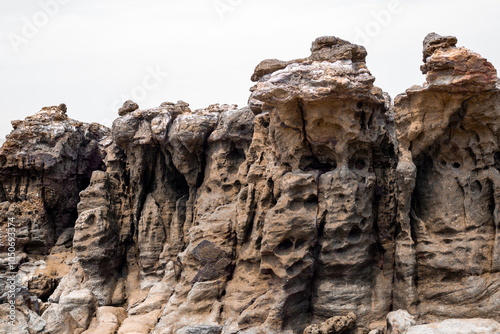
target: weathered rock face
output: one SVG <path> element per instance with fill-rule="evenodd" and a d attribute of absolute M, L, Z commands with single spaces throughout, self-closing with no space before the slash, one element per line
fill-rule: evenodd
<path fill-rule="evenodd" d="M 430 34 L 424 42 L 425 63 L 423 69 L 429 84 L 423 87 L 413 87 L 395 99 L 396 124 L 400 152 L 398 170 L 401 179 L 405 180 L 400 186 L 398 197 L 399 224 L 402 231 L 398 240 L 398 258 L 401 265 L 396 274 L 395 307 L 408 309 L 417 314 L 421 319 L 432 320 L 443 318 L 452 314 L 456 317 L 500 317 L 499 299 L 500 293 L 499 223 L 500 177 L 499 170 L 500 146 L 500 94 L 496 86 L 497 74 L 492 65 L 471 50 L 455 47 L 456 39 Z"/>
<path fill-rule="evenodd" d="M 121 108 L 110 132 L 97 124 L 88 125 L 67 119 L 64 106 L 49 108 L 23 122 L 14 122 L 14 130 L 0 153 L 0 210 L 5 225 L 11 214 L 17 214 L 17 262 L 24 261 L 15 274 L 18 290 L 16 329 L 5 322 L 0 325 L 9 330 L 29 330 L 34 333 L 354 333 L 383 332 L 386 315 L 397 308 L 407 309 L 413 315 L 400 311 L 389 314 L 389 331 L 416 330 L 427 333 L 430 329 L 412 325 L 419 323 L 454 317 L 500 318 L 500 265 L 499 236 L 500 104 L 496 70 L 484 58 L 464 48 L 456 48 L 456 38 L 429 34 L 424 41 L 424 66 L 427 82 L 424 87 L 413 87 L 397 97 L 393 107 L 389 96 L 373 85 L 374 79 L 365 65 L 366 49 L 334 37 L 320 37 L 313 43 L 311 56 L 290 61 L 266 60 L 256 67 L 248 108 L 217 104 L 194 112 L 186 102 L 164 103 L 158 108 L 142 110 L 130 100 Z M 33 220 L 43 222 L 41 230 L 33 230 Z M 497 323 L 484 320 L 489 329 Z"/>
<path fill-rule="evenodd" d="M 392 127 L 389 97 L 373 85 L 374 78 L 365 67 L 365 48 L 334 38 L 319 38 L 313 45 L 311 58 L 287 65 L 285 69 L 264 75 L 253 89 L 250 101 L 254 113 L 267 113 L 269 120 L 268 139 L 272 146 L 272 153 L 283 172 L 273 178 L 281 191 L 275 207 L 266 216 L 261 253 L 263 257 L 260 266 L 261 272 L 264 268 L 283 282 L 280 313 L 285 313 L 284 318 L 274 320 L 281 326 L 299 327 L 311 320 L 323 321 L 335 314 L 342 314 L 357 310 L 359 323 L 384 317 L 390 307 L 394 244 L 394 232 L 391 227 L 396 216 L 386 209 L 394 205 L 395 188 L 393 183 L 396 160 L 393 143 L 388 130 Z M 379 208 L 385 221 L 376 219 Z"/>
<path fill-rule="evenodd" d="M 19 302 L 27 301 L 31 311 L 27 308 L 19 311 L 26 315 L 41 312 L 39 304 L 51 295 L 61 278 L 67 274 L 74 256 L 71 251 L 73 236 L 73 227 L 77 218 L 76 206 L 80 200 L 79 192 L 87 187 L 93 171 L 104 168 L 102 151 L 99 142 L 109 134 L 109 130 L 98 124 L 87 124 L 67 118 L 65 104 L 58 107 L 48 107 L 22 121 L 12 121 L 14 129 L 7 138 L 0 152 L 0 220 L 1 286 L 0 299 L 3 304 L 12 299 L 10 292 L 17 289 L 16 296 Z M 6 284 L 9 278 L 14 279 L 16 285 Z"/>
<path fill-rule="evenodd" d="M 65 104 L 58 107 L 43 108 L 41 112 L 22 121 L 12 121 L 14 129 L 5 142 L 0 152 L 0 181 L 1 185 L 0 200 L 7 210 L 2 210 L 2 215 L 22 220 L 23 238 L 18 234 L 18 243 L 26 248 L 29 253 L 37 251 L 47 253 L 65 229 L 72 226 L 77 217 L 76 206 L 80 199 L 78 193 L 87 186 L 93 171 L 103 167 L 102 162 L 103 158 L 98 145 L 99 140 L 107 134 L 107 130 L 99 124 L 87 124 L 68 119 L 65 113 Z"/>

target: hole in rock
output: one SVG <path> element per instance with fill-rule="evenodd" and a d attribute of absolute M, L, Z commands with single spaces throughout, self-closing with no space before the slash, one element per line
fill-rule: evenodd
<path fill-rule="evenodd" d="M 360 125 L 362 130 L 366 128 L 367 127 L 366 124 L 366 116 L 364 111 L 362 111 L 360 115 Z"/>
<path fill-rule="evenodd" d="M 302 239 L 300 239 L 296 241 L 295 244 L 295 248 L 297 249 L 303 247 L 306 242 L 306 240 Z"/>
<path fill-rule="evenodd" d="M 366 162 L 362 159 L 358 159 L 356 160 L 354 165 L 356 169 L 361 170 L 365 168 L 366 166 Z"/>
<path fill-rule="evenodd" d="M 322 127 L 324 124 L 325 123 L 323 119 L 318 119 L 320 120 L 316 120 L 314 123 L 314 127 L 317 128 Z"/>
<path fill-rule="evenodd" d="M 80 184 L 79 188 L 81 192 L 82 191 L 86 189 L 90 184 L 91 179 L 89 178 L 84 177 L 80 179 Z"/>
<path fill-rule="evenodd" d="M 479 194 L 482 190 L 482 186 L 480 182 L 477 180 L 471 184 L 471 192 L 475 194 Z"/>
<path fill-rule="evenodd" d="M 307 199 L 306 198 L 306 203 L 318 203 L 318 198 L 316 194 L 313 194 L 309 195 Z"/>
<path fill-rule="evenodd" d="M 224 192 L 228 192 L 232 190 L 233 188 L 233 186 L 231 185 L 222 185 L 222 187 L 221 187 Z"/>
<path fill-rule="evenodd" d="M 358 226 L 352 226 L 347 238 L 350 243 L 355 243 L 359 241 L 361 237 L 362 231 Z"/>
<path fill-rule="evenodd" d="M 324 173 L 328 172 L 332 170 L 336 169 L 337 165 L 334 161 L 329 163 L 325 162 L 320 162 L 317 158 L 313 157 L 311 157 L 311 162 L 306 166 L 305 170 L 311 170 L 311 169 L 315 170 L 319 170 Z"/>
<path fill-rule="evenodd" d="M 460 166 L 460 163 L 456 162 L 454 164 L 453 162 L 453 166 L 452 164 L 453 168 L 460 168 L 461 164 Z"/>
<path fill-rule="evenodd" d="M 293 242 L 289 239 L 285 239 L 287 240 L 282 241 L 276 248 L 275 252 L 279 254 L 280 253 L 285 253 L 290 252 L 293 247 Z"/>
<path fill-rule="evenodd" d="M 239 192 L 241 188 L 241 182 L 238 180 L 237 180 L 232 184 L 226 184 L 222 185 L 222 190 L 225 192 L 233 191 L 234 190 L 237 192 Z"/>
<path fill-rule="evenodd" d="M 443 160 L 440 162 L 441 166 L 445 167 L 447 165 L 446 161 Z"/>
<path fill-rule="evenodd" d="M 234 161 L 245 160 L 245 153 L 244 149 L 235 147 L 233 147 L 230 151 L 227 157 Z"/>
<path fill-rule="evenodd" d="M 493 182 L 490 180 L 488 180 L 485 185 L 486 188 L 485 189 L 487 195 L 488 201 L 488 211 L 490 212 L 491 216 L 494 216 L 495 214 L 495 200 L 493 195 L 493 191 L 494 187 Z"/>
<path fill-rule="evenodd" d="M 28 254 L 46 254 L 48 251 L 47 247 L 43 242 L 39 241 L 29 241 L 24 247 L 23 251 Z"/>
<path fill-rule="evenodd" d="M 441 280 L 441 282 L 450 282 L 455 281 L 459 278 L 455 276 L 451 274 L 452 275 L 445 275 Z"/>

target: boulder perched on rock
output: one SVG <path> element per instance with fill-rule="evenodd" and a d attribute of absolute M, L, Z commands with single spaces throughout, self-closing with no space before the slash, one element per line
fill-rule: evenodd
<path fill-rule="evenodd" d="M 139 108 L 138 104 L 130 100 L 126 100 L 123 105 L 119 108 L 118 112 L 119 116 L 123 116 L 138 109 L 140 109 Z"/>

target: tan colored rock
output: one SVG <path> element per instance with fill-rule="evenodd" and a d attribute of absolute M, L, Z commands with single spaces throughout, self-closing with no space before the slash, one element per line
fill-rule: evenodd
<path fill-rule="evenodd" d="M 365 65 L 366 49 L 330 35 L 314 40 L 309 57 L 287 61 L 267 60 L 256 66 L 248 107 L 215 104 L 203 109 L 191 110 L 186 102 L 163 102 L 159 107 L 143 110 L 127 102 L 110 132 L 101 126 L 69 120 L 65 106 L 49 107 L 23 121 L 13 121 L 14 130 L 0 152 L 0 231 L 5 235 L 8 219 L 15 219 L 18 250 L 13 260 L 21 321 L 16 330 L 46 333 L 249 333 L 383 333 L 386 314 L 389 333 L 403 333 L 407 330 L 442 330 L 444 324 L 414 326 L 415 322 L 435 322 L 454 317 L 499 318 L 500 218 L 498 211 L 500 200 L 500 88 L 495 68 L 478 54 L 457 45 L 456 37 L 429 34 L 423 42 L 425 86 L 413 86 L 394 100 L 373 84 L 375 79 Z M 8 303 L 7 277 L 0 275 L 0 303 Z M 473 333 L 483 321 L 467 320 L 459 331 L 474 323 Z M 8 256 L 0 257 L 0 269 L 9 268 Z"/>
<path fill-rule="evenodd" d="M 426 79 L 430 89 L 468 93 L 490 90 L 495 88 L 497 80 L 497 72 L 493 65 L 476 53 L 462 47 L 460 48 L 455 47 L 457 41 L 456 37 L 450 36 L 444 37 L 431 32 L 424 40 L 424 64 L 421 68 L 422 72 L 426 75 Z"/>
<path fill-rule="evenodd" d="M 89 325 L 89 329 L 83 332 L 82 334 L 115 334 L 118 330 L 123 321 L 127 316 L 127 312 L 123 308 L 115 307 L 104 306 L 98 308 L 96 312 L 96 317 L 91 321 L 93 322 Z"/>
<path fill-rule="evenodd" d="M 356 320 L 355 314 L 351 312 L 346 316 L 339 316 L 331 318 L 324 322 L 320 327 L 323 333 L 328 334 L 343 333 L 354 327 Z"/>
<path fill-rule="evenodd" d="M 304 330 L 304 334 L 326 334 L 345 333 L 350 329 L 354 327 L 356 321 L 356 317 L 354 313 L 350 313 L 346 316 L 339 316 L 333 317 L 327 320 L 319 325 L 310 325 Z"/>
<path fill-rule="evenodd" d="M 322 332 L 319 325 L 315 324 L 307 326 L 303 333 L 306 334 L 321 334 Z"/>
<path fill-rule="evenodd" d="M 270 118 L 270 136 L 273 150 L 279 161 L 295 173 L 300 170 L 309 171 L 311 180 L 310 194 L 300 199 L 285 199 L 296 191 L 294 186 L 281 185 L 282 196 L 273 210 L 281 212 L 281 218 L 269 216 L 267 229 L 288 230 L 293 236 L 290 241 L 274 236 L 270 238 L 293 256 L 300 257 L 300 251 L 296 251 L 295 238 L 304 250 L 319 249 L 318 258 L 295 264 L 294 270 L 299 270 L 300 266 L 312 268 L 314 263 L 318 263 L 317 278 L 313 284 L 313 307 L 318 320 L 326 320 L 329 314 L 337 314 L 356 309 L 362 319 L 373 311 L 370 317 L 382 317 L 389 308 L 389 296 L 372 294 L 372 282 L 379 277 L 381 285 L 390 289 L 391 282 L 373 264 L 377 256 L 370 252 L 370 248 L 375 247 L 373 212 L 372 205 L 376 187 L 384 188 L 384 201 L 394 201 L 394 189 L 388 187 L 385 179 L 393 173 L 396 158 L 381 154 L 384 145 L 390 145 L 388 102 L 380 89 L 373 87 L 374 79 L 367 69 L 364 60 L 366 53 L 365 49 L 334 37 L 324 37 L 316 40 L 313 44 L 310 61 L 290 65 L 286 68 L 261 79 L 253 89 L 249 106 L 255 105 L 254 112 L 268 111 Z M 291 224 L 287 219 L 289 210 L 298 211 L 302 200 L 311 210 L 303 215 L 309 218 L 310 233 L 303 236 L 299 227 Z M 393 248 L 390 225 L 383 228 L 389 259 Z M 352 303 L 352 294 L 355 289 L 358 297 L 356 305 Z M 385 164 L 387 173 L 377 169 L 380 163 Z M 277 272 L 279 266 L 271 265 L 279 278 L 284 276 Z M 387 273 L 391 272 L 391 265 L 389 261 L 386 267 Z M 297 316 L 289 316 L 296 320 L 301 306 L 297 306 Z M 291 269 L 287 279 L 295 275 Z M 305 271 L 304 275 L 309 276 L 315 273 Z M 360 275 L 361 270 L 367 270 L 365 275 Z M 351 285 L 346 287 L 344 281 L 349 281 Z M 374 309 L 369 309 L 367 305 L 375 305 Z M 288 173 L 280 181 L 285 182 Z M 259 105 L 254 99 L 264 103 Z"/>
<path fill-rule="evenodd" d="M 433 35 L 425 40 L 431 45 L 435 39 L 438 46 L 424 49 L 429 55 L 425 61 L 428 84 L 423 87 L 413 87 L 395 99 L 396 124 L 400 153 L 398 169 L 401 177 L 398 213 L 398 224 L 403 232 L 399 235 L 396 248 L 397 264 L 394 301 L 395 307 L 407 309 L 426 321 L 433 321 L 447 317 L 464 317 L 499 316 L 498 307 L 490 302 L 500 297 L 500 291 L 494 282 L 498 281 L 499 256 L 498 251 L 500 243 L 498 236 L 499 217 L 497 212 L 500 176 L 498 167 L 500 128 L 498 121 L 500 92 L 496 87 L 496 70 L 483 58 L 469 50 L 455 47 L 452 38 Z"/>
<path fill-rule="evenodd" d="M 135 315 L 127 317 L 123 322 L 118 331 L 117 334 L 146 334 L 150 333 L 153 328 L 158 320 L 159 315 L 160 311 L 156 310 L 143 315 Z"/>
<path fill-rule="evenodd" d="M 184 176 L 189 186 L 195 186 L 198 181 L 202 166 L 201 162 L 204 158 L 205 143 L 209 135 L 214 129 L 218 120 L 218 114 L 214 112 L 210 112 L 199 115 L 193 114 L 184 114 L 175 119 L 170 129 L 168 136 L 169 151 L 171 152 L 173 162 L 176 167 Z"/>
<path fill-rule="evenodd" d="M 55 289 L 58 283 L 57 279 L 53 277 L 47 276 L 43 274 L 41 274 L 32 277 L 28 283 L 28 288 L 31 294 L 35 295 L 39 298 L 44 300 L 48 298 L 52 293 Z"/>

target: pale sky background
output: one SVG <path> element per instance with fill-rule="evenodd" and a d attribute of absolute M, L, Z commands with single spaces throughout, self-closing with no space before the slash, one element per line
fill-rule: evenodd
<path fill-rule="evenodd" d="M 394 97 L 412 85 L 423 83 L 424 79 L 419 70 L 421 63 L 422 40 L 428 32 L 458 36 L 458 45 L 471 48 L 500 68 L 500 44 L 497 38 L 500 32 L 500 0 L 452 1 L 426 0 L 156 0 L 0 0 L 0 144 L 11 130 L 11 120 L 24 118 L 39 111 L 42 107 L 67 103 L 70 118 L 88 122 L 97 122 L 109 125 L 117 116 L 117 109 L 133 92 L 141 108 L 154 107 L 165 101 L 185 100 L 194 110 L 215 103 L 233 103 L 243 107 L 247 102 L 253 69 L 261 60 L 272 58 L 286 60 L 308 56 L 311 43 L 318 36 L 333 35 L 365 46 L 368 50 L 367 65 L 376 79 L 375 84 Z M 156 81 L 149 75 L 151 71 L 161 71 Z"/>

